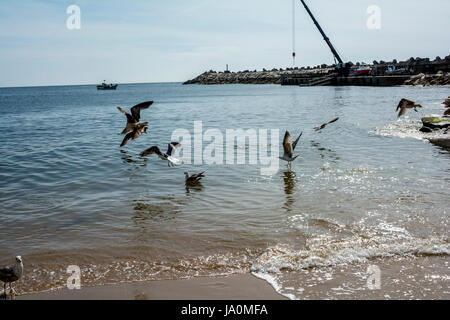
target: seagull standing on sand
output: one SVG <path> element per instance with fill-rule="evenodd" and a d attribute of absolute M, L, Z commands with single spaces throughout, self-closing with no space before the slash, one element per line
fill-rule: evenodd
<path fill-rule="evenodd" d="M 178 148 L 182 145 L 181 144 L 177 142 L 172 142 L 168 144 L 168 149 L 166 153 L 163 153 L 158 146 L 153 146 L 147 149 L 140 154 L 141 157 L 143 157 L 154 154 L 158 155 L 159 158 L 163 160 L 167 160 L 168 162 L 168 166 L 171 167 L 175 166 L 175 164 L 179 164 L 182 161 L 174 157 L 172 157 L 173 152 Z"/>
<path fill-rule="evenodd" d="M 0 281 L 4 282 L 4 293 L 6 296 L 6 286 L 8 282 L 10 287 L 10 292 L 16 293 L 15 292 L 15 291 L 12 287 L 12 282 L 14 282 L 20 279 L 23 273 L 23 265 L 21 256 L 16 256 L 16 262 L 13 266 L 9 267 L 0 268 Z"/>
<path fill-rule="evenodd" d="M 142 133 L 147 133 L 148 126 L 148 122 L 143 122 L 145 123 L 139 123 L 135 125 L 134 129 L 125 136 L 120 146 L 121 147 L 125 146 L 131 138 L 131 140 L 133 140 L 137 139 Z"/>
<path fill-rule="evenodd" d="M 148 109 L 153 103 L 153 101 L 147 101 L 136 105 L 131 108 L 131 114 L 127 112 L 120 107 L 117 107 L 119 111 L 126 115 L 127 121 L 127 123 L 125 128 L 121 133 L 121 134 L 125 134 L 133 130 L 139 124 L 140 118 L 140 113 L 141 109 Z"/>
<path fill-rule="evenodd" d="M 315 127 L 314 130 L 317 131 L 324 129 L 327 125 L 335 122 L 340 119 L 339 118 L 339 117 L 336 118 L 328 122 L 323 124 L 320 126 Z"/>
<path fill-rule="evenodd" d="M 406 113 L 407 109 L 414 109 L 414 111 L 418 112 L 416 108 L 421 108 L 423 107 L 419 104 L 416 104 L 416 103 L 408 99 L 402 98 L 399 103 L 396 109 L 396 111 L 400 110 L 398 114 L 398 118 Z"/>
<path fill-rule="evenodd" d="M 204 173 L 206 172 L 202 172 L 197 174 L 193 174 L 191 175 L 187 172 L 185 172 L 185 180 L 186 184 L 195 184 L 199 182 L 200 182 L 201 178 L 204 177 Z"/>
<path fill-rule="evenodd" d="M 290 134 L 287 130 L 284 137 L 283 144 L 284 152 L 283 157 L 278 157 L 282 160 L 288 161 L 288 165 L 298 157 L 298 155 L 294 157 L 293 152 L 299 140 L 302 135 L 302 133 L 300 133 L 300 134 L 296 140 L 292 144 Z"/>

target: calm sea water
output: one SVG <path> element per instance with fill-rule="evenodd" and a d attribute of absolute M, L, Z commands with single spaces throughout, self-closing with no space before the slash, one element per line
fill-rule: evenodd
<path fill-rule="evenodd" d="M 450 94 L 449 87 L 406 87 L 384 88 L 347 87 L 284 87 L 273 85 L 184 86 L 175 83 L 120 85 L 117 91 L 97 91 L 94 86 L 0 88 L 0 178 L 0 264 L 11 264 L 14 256 L 22 254 L 25 266 L 25 277 L 17 286 L 24 293 L 65 287 L 68 265 L 80 265 L 82 272 L 82 284 L 87 286 L 128 281 L 183 278 L 249 272 L 268 281 L 281 293 L 291 298 L 340 298 L 365 296 L 366 268 L 373 263 L 387 272 L 384 279 L 397 280 L 395 292 L 382 291 L 385 297 L 428 297 L 449 298 L 449 257 L 450 152 L 431 144 L 418 131 L 421 116 L 443 113 L 441 102 Z M 139 153 L 153 144 L 165 149 L 174 129 L 181 128 L 194 132 L 194 121 L 203 121 L 203 129 L 216 128 L 225 134 L 225 129 L 280 129 L 280 141 L 286 129 L 294 136 L 304 132 L 296 150 L 300 156 L 289 169 L 282 162 L 278 172 L 270 176 L 260 175 L 260 165 L 201 165 L 185 164 L 172 168 L 156 157 L 140 158 Z M 150 122 L 149 133 L 120 149 L 125 118 L 115 107 L 128 107 L 146 100 L 155 100 L 151 108 L 142 112 L 142 120 Z M 395 107 L 403 96 L 423 104 L 419 113 L 411 112 L 397 121 Z M 199 172 L 206 170 L 206 176 L 199 187 L 185 188 L 183 171 Z M 319 133 L 312 128 L 335 117 L 341 119 Z M 404 273 L 408 266 L 418 266 L 410 273 Z"/>

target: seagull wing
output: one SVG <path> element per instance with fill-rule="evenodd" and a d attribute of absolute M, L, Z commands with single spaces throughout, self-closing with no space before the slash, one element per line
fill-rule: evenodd
<path fill-rule="evenodd" d="M 127 112 L 120 107 L 117 107 L 119 111 L 126 115 L 127 119 L 127 122 L 130 123 L 136 123 L 139 121 L 135 120 L 135 119 L 132 115 Z"/>
<path fill-rule="evenodd" d="M 401 99 L 397 106 L 396 111 L 397 111 L 403 106 L 404 102 L 406 99 L 402 98 L 404 99 Z"/>
<path fill-rule="evenodd" d="M 283 140 L 283 144 L 284 154 L 290 157 L 291 157 L 293 152 L 293 148 L 292 146 L 290 133 L 287 130 L 286 132 Z"/>
<path fill-rule="evenodd" d="M 414 106 L 414 102 L 408 99 L 404 98 L 402 98 L 399 103 L 396 109 L 396 111 L 397 111 L 402 108 L 409 106 Z"/>
<path fill-rule="evenodd" d="M 297 139 L 296 139 L 292 145 L 293 150 L 295 150 L 297 144 L 299 140 L 302 135 L 302 133 L 300 133 L 300 134 Z"/>
<path fill-rule="evenodd" d="M 14 276 L 14 271 L 12 267 L 3 267 L 5 268 L 0 268 L 0 280 L 2 281 L 10 278 Z"/>
<path fill-rule="evenodd" d="M 398 118 L 405 114 L 407 110 L 407 107 L 406 106 L 402 106 L 400 109 L 399 113 L 398 114 Z"/>
<path fill-rule="evenodd" d="M 132 139 L 136 131 L 137 130 L 133 130 L 133 131 L 128 133 L 124 138 L 120 146 L 121 147 L 125 146 L 128 142 L 131 138 Z"/>
<path fill-rule="evenodd" d="M 204 172 L 202 172 L 200 173 L 191 175 L 190 178 L 198 179 L 202 179 L 200 178 L 204 177 Z"/>
<path fill-rule="evenodd" d="M 175 150 L 181 146 L 182 145 L 178 142 L 172 142 L 168 144 L 168 146 L 167 155 L 171 156 L 174 150 Z"/>
<path fill-rule="evenodd" d="M 147 101 L 136 105 L 131 108 L 131 113 L 135 120 L 138 121 L 140 120 L 140 110 L 143 109 L 148 109 L 153 103 L 153 101 Z"/>
<path fill-rule="evenodd" d="M 332 120 L 327 123 L 330 124 L 335 122 L 340 119 L 338 118 L 340 117 L 337 117 Z"/>
<path fill-rule="evenodd" d="M 188 183 L 195 183 L 201 180 L 202 177 L 204 177 L 203 173 L 205 172 L 200 172 L 202 173 L 194 174 L 192 175 L 187 178 L 186 181 Z"/>
<path fill-rule="evenodd" d="M 144 151 L 139 155 L 142 157 L 148 156 L 154 154 L 155 154 L 161 157 L 163 156 L 163 154 L 159 148 L 158 146 L 152 146 Z"/>

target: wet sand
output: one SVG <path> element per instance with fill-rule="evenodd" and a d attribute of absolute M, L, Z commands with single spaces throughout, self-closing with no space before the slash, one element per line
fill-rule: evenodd
<path fill-rule="evenodd" d="M 166 280 L 146 281 L 87 287 L 77 290 L 62 289 L 54 291 L 19 295 L 14 299 L 23 300 L 280 300 L 289 298 L 304 300 L 319 299 L 346 300 L 351 299 L 374 300 L 396 300 L 425 299 L 448 300 L 450 296 L 449 260 L 447 256 L 405 257 L 378 258 L 365 263 L 357 263 L 333 267 L 312 268 L 294 272 L 289 272 L 281 274 L 282 286 L 275 284 L 276 287 L 284 288 L 279 295 L 269 283 L 274 282 L 266 277 L 267 282 L 249 273 L 218 277 L 199 277 L 181 280 Z M 380 277 L 379 286 L 370 288 L 368 284 L 368 266 L 379 268 Z M 302 283 L 302 290 L 295 290 L 295 283 Z"/>
<path fill-rule="evenodd" d="M 273 300 L 288 299 L 277 293 L 266 281 L 258 279 L 250 274 L 238 274 L 225 277 L 202 277 L 183 280 L 167 280 L 109 285 L 94 287 L 86 287 L 79 290 L 70 290 L 66 289 L 49 292 L 17 296 L 16 299 L 21 300 Z"/>

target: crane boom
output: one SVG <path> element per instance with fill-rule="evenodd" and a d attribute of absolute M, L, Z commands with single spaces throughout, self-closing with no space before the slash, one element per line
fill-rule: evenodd
<path fill-rule="evenodd" d="M 342 60 L 330 41 L 329 39 L 324 32 L 315 18 L 310 10 L 306 4 L 303 0 L 300 0 L 316 26 L 323 37 L 325 41 L 329 47 L 332 52 L 334 56 L 338 61 L 342 66 L 344 64 Z"/>

